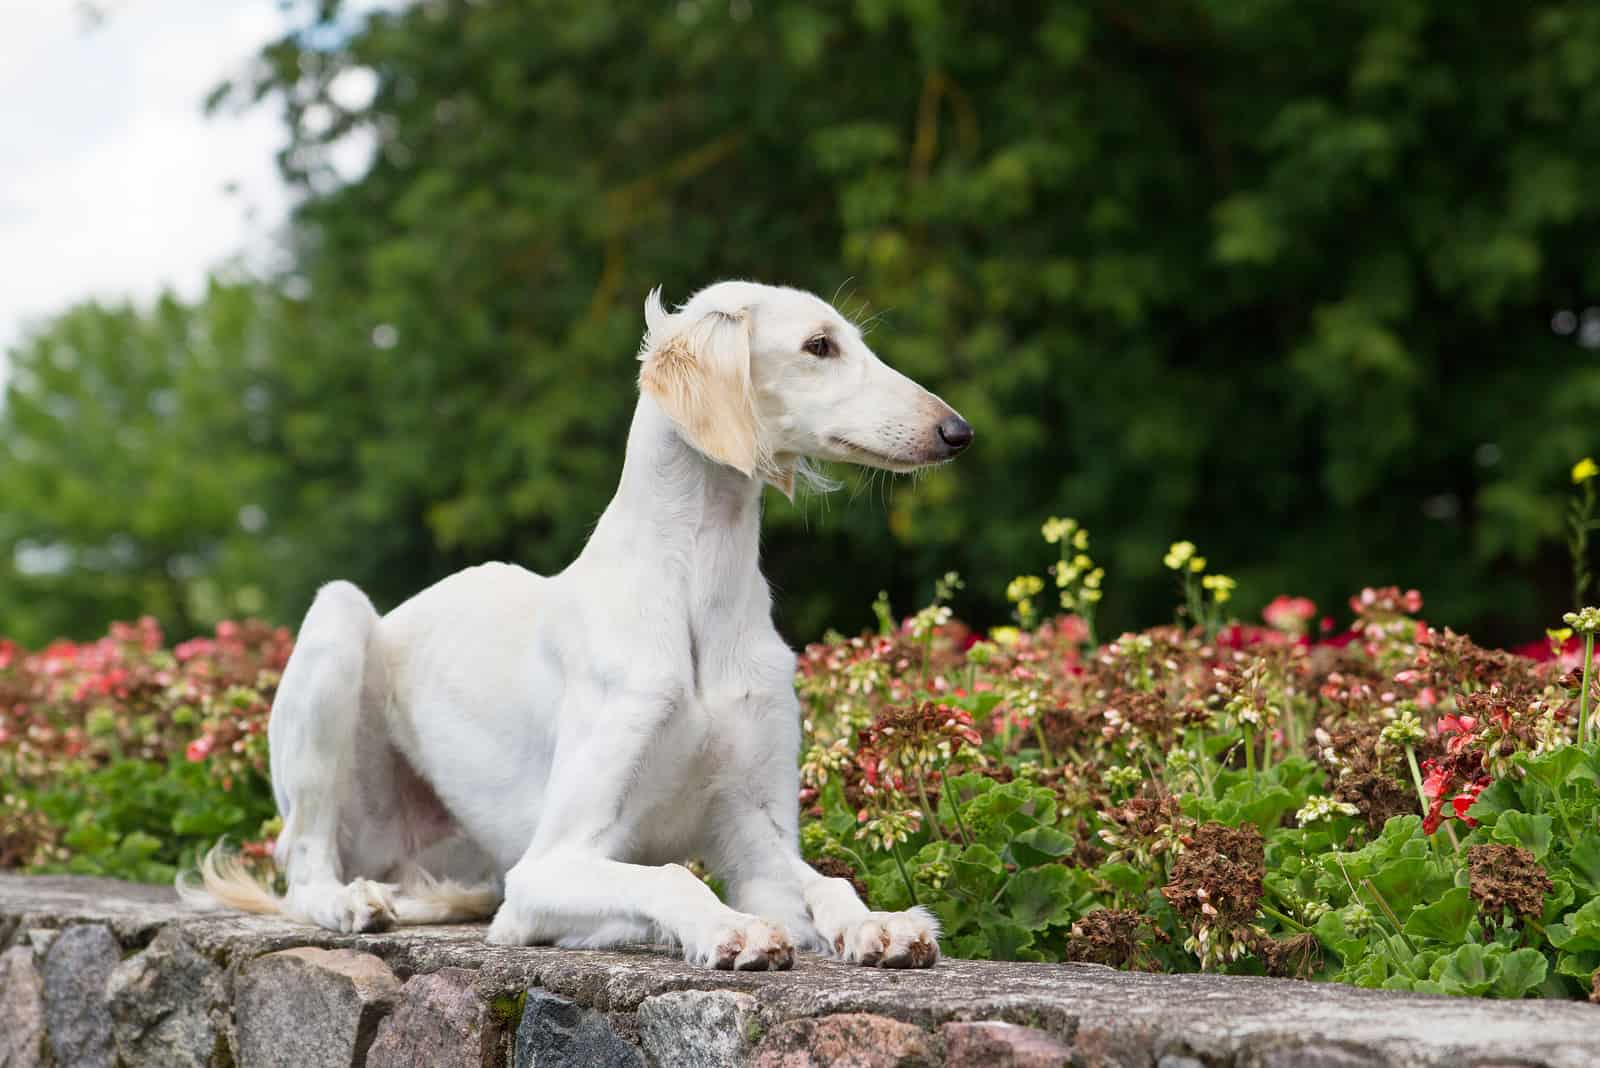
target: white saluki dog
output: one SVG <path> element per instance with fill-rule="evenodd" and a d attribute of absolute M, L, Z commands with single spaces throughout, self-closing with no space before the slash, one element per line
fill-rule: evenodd
<path fill-rule="evenodd" d="M 288 886 L 281 899 L 216 849 L 202 865 L 203 887 L 180 887 L 192 902 L 276 913 L 344 932 L 490 916 L 490 943 L 589 946 L 669 940 L 691 961 L 724 969 L 790 968 L 794 943 L 868 965 L 926 967 L 938 959 L 937 923 L 924 911 L 870 912 L 845 880 L 821 876 L 800 858 L 797 835 L 800 716 L 794 685 L 795 658 L 772 624 L 770 595 L 757 561 L 762 483 L 791 495 L 809 457 L 905 472 L 950 458 L 970 443 L 973 430 L 948 404 L 877 360 L 854 325 L 817 297 L 794 289 L 727 281 L 702 290 L 674 314 L 649 294 L 638 399 L 618 490 L 576 562 L 552 578 L 498 562 L 455 573 L 381 618 L 355 585 L 334 581 L 317 593 L 281 682 L 269 729 L 272 781 L 283 824 L 274 856 Z M 727 904 L 677 860 L 699 856 L 726 887 Z"/>

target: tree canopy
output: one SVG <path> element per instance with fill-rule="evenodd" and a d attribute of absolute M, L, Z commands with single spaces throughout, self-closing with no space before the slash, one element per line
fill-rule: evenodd
<path fill-rule="evenodd" d="M 1489 6 L 1425 0 L 1316 4 L 1208 0 L 938 3 L 928 0 L 422 2 L 357 20 L 322 0 L 299 31 L 265 48 L 252 75 L 219 92 L 212 105 L 281 107 L 290 138 L 282 168 L 302 190 L 282 274 L 216 288 L 194 307 L 76 308 L 18 347 L 0 443 L 0 631 L 94 633 L 106 617 L 149 607 L 177 625 L 252 608 L 292 623 L 320 580 L 348 576 L 387 606 L 454 568 L 492 557 L 553 571 L 573 556 L 616 482 L 634 387 L 643 295 L 658 283 L 671 301 L 724 276 L 799 284 L 872 321 L 869 341 L 883 358 L 947 397 L 977 428 L 969 454 L 914 481 L 868 481 L 831 499 L 768 500 L 765 560 L 791 638 L 863 625 L 880 586 L 907 609 L 949 568 L 968 576 L 964 615 L 999 622 L 1006 579 L 1043 561 L 1038 524 L 1051 513 L 1083 521 L 1108 572 L 1103 631 L 1148 620 L 1172 601 L 1162 550 L 1187 537 L 1238 579 L 1243 610 L 1288 591 L 1331 605 L 1361 584 L 1401 582 L 1429 593 L 1431 614 L 1489 637 L 1532 636 L 1566 603 L 1561 527 L 1567 469 L 1600 435 L 1600 150 L 1600 10 L 1582 0 Z M 377 144 L 370 168 L 341 180 L 331 161 L 361 136 Z"/>

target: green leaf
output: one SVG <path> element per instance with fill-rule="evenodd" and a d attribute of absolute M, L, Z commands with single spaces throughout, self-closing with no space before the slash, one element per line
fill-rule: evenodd
<path fill-rule="evenodd" d="M 1600 965 L 1600 950 L 1589 950 L 1578 952 L 1563 951 L 1558 954 L 1555 970 L 1557 974 L 1573 977 L 1588 983 Z"/>
<path fill-rule="evenodd" d="M 1368 946 L 1366 939 L 1352 935 L 1348 930 L 1343 916 L 1337 911 L 1329 911 L 1318 918 L 1312 930 L 1326 949 L 1336 954 L 1347 967 L 1353 964 L 1366 954 Z"/>
<path fill-rule="evenodd" d="M 1557 948 L 1572 952 L 1600 950 L 1600 896 L 1591 899 L 1578 909 L 1566 915 L 1561 922 L 1549 924 L 1546 929 L 1548 940 Z"/>
<path fill-rule="evenodd" d="M 1457 887 L 1445 892 L 1434 904 L 1417 907 L 1405 922 L 1404 933 L 1413 938 L 1427 939 L 1455 945 L 1464 939 L 1475 910 L 1469 888 Z"/>
<path fill-rule="evenodd" d="M 1136 899 L 1145 894 L 1148 884 L 1148 876 L 1131 865 L 1121 862 L 1110 862 L 1100 865 L 1094 872 L 1095 876 L 1110 884 L 1115 890 Z"/>
<path fill-rule="evenodd" d="M 1539 950 L 1529 947 L 1509 952 L 1502 958 L 1500 971 L 1491 988 L 1492 995 L 1501 998 L 1522 998 L 1538 988 L 1545 980 L 1548 970 L 1548 961 Z"/>
<path fill-rule="evenodd" d="M 1027 949 L 1033 945 L 1035 935 L 1029 928 L 1018 923 L 999 919 L 982 921 L 980 928 L 987 943 L 989 959 L 1006 960 L 1040 959 L 1037 954 L 1026 954 Z"/>
<path fill-rule="evenodd" d="M 1294 795 L 1280 785 L 1258 791 L 1250 800 L 1238 800 L 1239 821 L 1255 824 L 1265 835 L 1278 827 L 1285 813 L 1295 810 L 1299 804 Z"/>
<path fill-rule="evenodd" d="M 1011 879 L 1002 898 L 1008 919 L 1030 929 L 1039 929 L 1054 924 L 1068 924 L 1074 918 L 1070 904 L 1074 896 L 1071 875 L 1067 868 L 1057 865 L 1019 871 Z"/>
<path fill-rule="evenodd" d="M 1001 859 L 993 850 L 982 844 L 974 844 L 963 849 L 961 854 L 951 864 L 954 883 L 963 893 L 986 901 L 997 892 L 1005 876 L 1004 865 Z"/>
<path fill-rule="evenodd" d="M 1054 827 L 1037 826 L 1026 830 L 1012 839 L 1009 848 L 1013 859 L 1024 868 L 1048 865 L 1058 858 L 1069 854 L 1076 848 L 1074 840 Z"/>
<path fill-rule="evenodd" d="M 1563 745 L 1533 757 L 1522 757 L 1518 761 L 1526 770 L 1530 779 L 1537 782 L 1552 794 L 1559 794 L 1561 786 L 1577 778 L 1591 779 L 1592 777 L 1584 765 L 1584 751 L 1575 745 Z"/>
<path fill-rule="evenodd" d="M 1490 956 L 1483 947 L 1473 943 L 1469 943 L 1460 947 L 1456 952 L 1436 962 L 1431 977 L 1438 981 L 1446 994 L 1480 996 L 1486 993 L 1497 979 L 1501 966 L 1499 961 Z"/>
<path fill-rule="evenodd" d="M 1494 840 L 1527 848 L 1537 859 L 1542 860 L 1550 848 L 1553 837 L 1553 818 L 1549 815 L 1520 812 L 1505 812 L 1496 823 L 1492 833 Z"/>
<path fill-rule="evenodd" d="M 1576 892 L 1572 883 L 1566 874 L 1558 872 L 1552 876 L 1552 889 L 1545 894 L 1544 909 L 1540 919 L 1547 926 L 1558 918 L 1576 900 Z"/>
<path fill-rule="evenodd" d="M 1568 855 L 1568 867 L 1576 883 L 1581 886 L 1591 895 L 1600 894 L 1600 834 L 1591 832 L 1580 836 Z"/>
<path fill-rule="evenodd" d="M 1453 876 L 1439 862 L 1423 857 L 1408 857 L 1387 863 L 1371 876 L 1372 883 L 1397 916 L 1405 918 L 1417 904 L 1436 900 L 1453 885 Z M 1366 899 L 1370 896 L 1363 890 L 1361 897 L 1370 906 L 1376 906 Z"/>
<path fill-rule="evenodd" d="M 1508 779 L 1498 779 L 1481 792 L 1473 804 L 1468 810 L 1467 815 L 1474 819 L 1490 825 L 1495 824 L 1502 813 L 1520 809 L 1521 802 L 1514 784 Z"/>

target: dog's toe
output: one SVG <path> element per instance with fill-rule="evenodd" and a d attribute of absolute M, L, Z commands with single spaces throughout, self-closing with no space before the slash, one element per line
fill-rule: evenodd
<path fill-rule="evenodd" d="M 844 959 L 870 967 L 901 968 L 923 968 L 932 966 L 939 958 L 937 925 L 930 916 L 919 910 L 897 913 L 870 913 L 861 919 L 852 930 L 835 939 L 835 945 Z"/>
<path fill-rule="evenodd" d="M 783 970 L 793 967 L 793 947 L 784 929 L 752 916 L 737 927 L 730 927 L 718 933 L 710 959 L 712 966 L 720 970 L 754 971 Z"/>

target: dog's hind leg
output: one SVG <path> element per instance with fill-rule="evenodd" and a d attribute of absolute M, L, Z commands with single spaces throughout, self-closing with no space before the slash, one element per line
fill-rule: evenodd
<path fill-rule="evenodd" d="M 388 699 L 386 673 L 372 641 L 379 617 L 364 593 L 348 582 L 336 582 L 322 587 L 305 619 L 278 690 L 269 727 L 272 781 L 283 826 L 274 856 L 289 885 L 281 908 L 286 915 L 338 931 L 380 930 L 397 921 L 391 886 L 376 881 L 405 854 L 404 829 L 392 819 L 393 753 L 383 725 L 382 704 Z"/>

